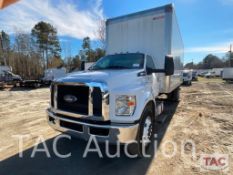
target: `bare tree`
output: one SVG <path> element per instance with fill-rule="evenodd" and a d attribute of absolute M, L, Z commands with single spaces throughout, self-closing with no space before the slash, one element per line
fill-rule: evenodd
<path fill-rule="evenodd" d="M 10 48 L 10 40 L 9 36 L 6 32 L 2 31 L 0 33 L 0 65 L 2 64 L 7 65 L 7 57 L 9 56 Z"/>
<path fill-rule="evenodd" d="M 14 45 L 13 52 L 11 55 L 10 60 L 10 64 L 12 67 L 14 72 L 20 75 L 25 79 L 38 79 L 43 73 L 43 60 L 39 50 L 36 45 L 33 41 L 30 34 L 25 33 L 21 31 L 16 31 Z"/>

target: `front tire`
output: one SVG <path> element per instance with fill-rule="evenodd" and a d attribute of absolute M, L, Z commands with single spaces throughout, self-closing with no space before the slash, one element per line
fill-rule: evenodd
<path fill-rule="evenodd" d="M 154 114 L 153 109 L 151 105 L 148 105 L 144 110 L 143 114 L 142 114 L 137 138 L 136 143 L 134 143 L 128 146 L 128 152 L 132 155 L 136 155 L 140 158 L 144 157 L 146 155 L 144 155 L 145 153 L 148 154 L 149 147 L 152 145 L 152 141 L 154 132 Z"/>

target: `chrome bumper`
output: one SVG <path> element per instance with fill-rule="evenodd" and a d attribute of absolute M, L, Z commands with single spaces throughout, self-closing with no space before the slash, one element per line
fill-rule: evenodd
<path fill-rule="evenodd" d="M 50 126 L 56 130 L 63 132 L 66 132 L 75 136 L 76 137 L 81 138 L 87 140 L 91 137 L 89 136 L 95 136 L 96 140 L 100 142 L 109 141 L 109 143 L 114 143 L 112 144 L 119 142 L 123 144 L 132 141 L 136 140 L 137 135 L 139 127 L 139 124 L 114 124 L 106 125 L 92 124 L 74 120 L 60 117 L 49 109 L 47 109 L 47 120 Z M 82 127 L 82 132 L 72 129 L 68 127 L 64 127 L 60 125 L 61 121 L 68 123 L 81 125 Z M 103 135 L 90 133 L 90 127 L 93 131 L 93 128 L 97 130 L 98 129 L 103 129 L 108 130 L 108 134 L 107 135 Z"/>

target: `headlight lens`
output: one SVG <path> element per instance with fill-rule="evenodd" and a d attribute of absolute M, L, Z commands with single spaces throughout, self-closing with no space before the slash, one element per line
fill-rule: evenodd
<path fill-rule="evenodd" d="M 133 115 L 136 105 L 136 96 L 131 96 L 123 95 L 119 95 L 121 96 L 116 96 L 116 101 L 115 114 L 118 116 L 129 116 Z"/>

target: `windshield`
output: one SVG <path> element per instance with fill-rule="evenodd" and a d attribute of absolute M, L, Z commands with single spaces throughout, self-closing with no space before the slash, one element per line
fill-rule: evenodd
<path fill-rule="evenodd" d="M 90 70 L 95 70 L 112 69 L 142 69 L 144 64 L 144 55 L 142 54 L 137 53 L 133 54 L 122 54 L 112 55 L 106 56 L 102 58 L 98 61 L 97 60 L 96 64 L 91 67 Z"/>

